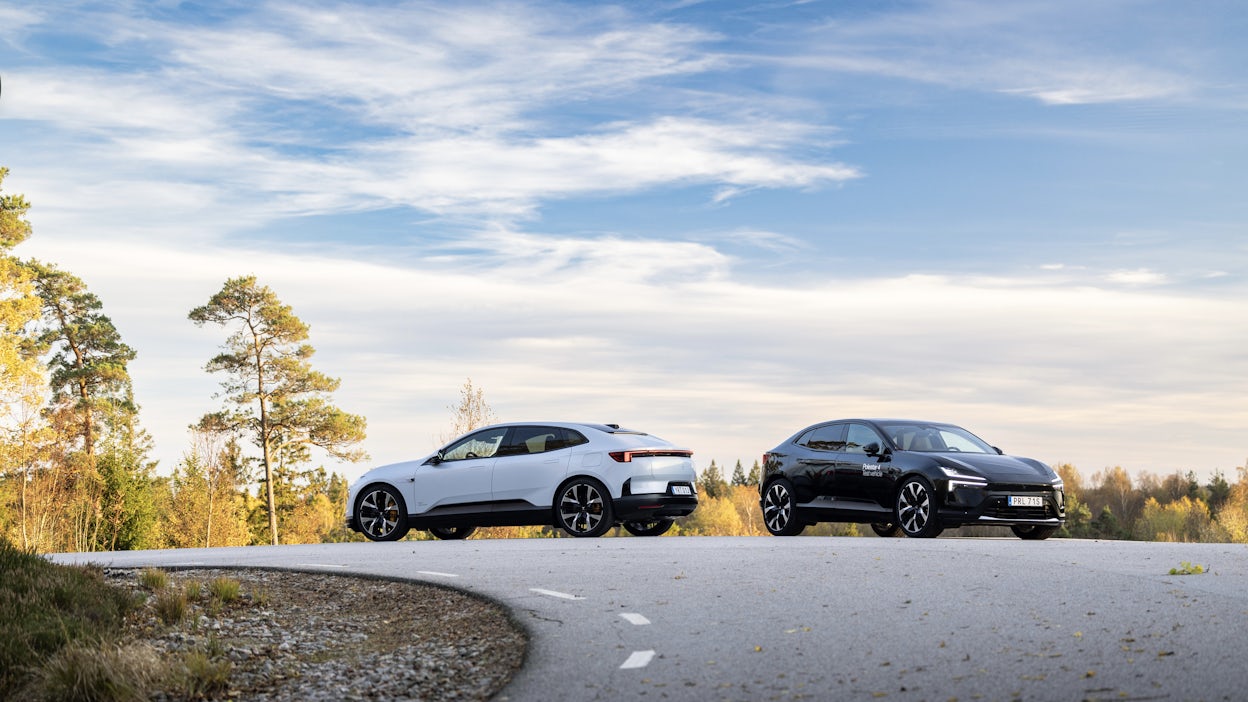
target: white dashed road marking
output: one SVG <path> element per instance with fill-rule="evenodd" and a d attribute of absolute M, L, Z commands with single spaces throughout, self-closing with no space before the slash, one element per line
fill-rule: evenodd
<path fill-rule="evenodd" d="M 530 588 L 530 591 L 540 594 L 561 599 L 576 600 L 582 600 L 585 598 L 565 593 L 537 588 Z"/>
<path fill-rule="evenodd" d="M 653 650 L 647 650 L 645 651 L 636 651 L 632 653 L 620 667 L 620 669 L 633 669 L 646 667 L 657 653 Z"/>
<path fill-rule="evenodd" d="M 620 613 L 619 616 L 632 624 L 640 626 L 641 625 L 647 625 L 651 623 L 645 616 L 637 613 Z"/>
<path fill-rule="evenodd" d="M 447 573 L 443 572 L 429 571 L 420 570 L 422 571 L 417 571 L 417 573 L 425 575 L 440 577 L 446 577 L 451 578 L 460 577 L 456 574 Z"/>

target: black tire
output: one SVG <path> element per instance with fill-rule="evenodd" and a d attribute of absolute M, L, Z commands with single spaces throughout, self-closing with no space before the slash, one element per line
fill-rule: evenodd
<path fill-rule="evenodd" d="M 638 521 L 624 522 L 622 526 L 626 531 L 634 536 L 659 536 L 670 530 L 674 523 L 673 519 L 657 519 L 649 521 Z"/>
<path fill-rule="evenodd" d="M 596 480 L 589 478 L 577 478 L 562 486 L 555 497 L 553 509 L 554 523 L 570 535 L 576 537 L 598 537 L 604 534 L 614 526 L 612 505 L 610 495 L 604 486 Z"/>
<path fill-rule="evenodd" d="M 1025 540 L 1044 540 L 1048 538 L 1058 531 L 1059 527 L 1030 525 L 1016 525 L 1011 527 L 1012 532 L 1019 538 Z"/>
<path fill-rule="evenodd" d="M 395 488 L 384 484 L 375 484 L 363 489 L 357 498 L 355 508 L 355 518 L 363 534 L 369 539 L 375 541 L 395 541 L 404 537 L 409 530 L 406 507 L 402 497 Z"/>
<path fill-rule="evenodd" d="M 894 522 L 888 522 L 886 523 L 872 523 L 870 526 L 874 533 L 881 537 L 890 538 L 898 537 L 902 535 L 903 531 L 898 523 Z"/>
<path fill-rule="evenodd" d="M 804 530 L 805 524 L 796 518 L 792 489 L 792 485 L 787 480 L 779 479 L 769 484 L 763 498 L 762 513 L 765 525 L 769 532 L 776 536 L 796 536 Z"/>
<path fill-rule="evenodd" d="M 471 526 L 469 527 L 431 527 L 428 531 L 437 538 L 443 540 L 460 540 L 468 538 L 476 531 L 476 527 Z"/>
<path fill-rule="evenodd" d="M 944 530 L 936 514 L 935 494 L 930 482 L 920 476 L 910 476 L 903 481 L 898 491 L 895 502 L 895 517 L 897 523 L 906 536 L 914 538 L 934 538 Z"/>

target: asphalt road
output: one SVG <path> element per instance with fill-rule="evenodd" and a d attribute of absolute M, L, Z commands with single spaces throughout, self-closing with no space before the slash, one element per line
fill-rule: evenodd
<path fill-rule="evenodd" d="M 483 594 L 510 607 L 532 636 L 529 662 L 497 699 L 511 702 L 631 700 L 1248 700 L 1248 545 L 1070 541 L 1024 542 L 1016 539 L 702 538 L 500 540 L 345 544 L 57 555 L 54 560 L 120 566 L 232 565 L 371 574 L 435 582 Z M 1168 575 L 1184 562 L 1205 567 L 1204 575 Z"/>

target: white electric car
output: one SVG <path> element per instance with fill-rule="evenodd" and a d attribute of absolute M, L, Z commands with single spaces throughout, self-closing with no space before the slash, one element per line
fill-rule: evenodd
<path fill-rule="evenodd" d="M 498 424 L 471 432 L 425 458 L 376 468 L 363 475 L 350 489 L 346 515 L 347 526 L 374 541 L 400 540 L 411 528 L 427 530 L 440 539 L 464 539 L 480 526 L 556 525 L 574 537 L 598 537 L 619 523 L 634 536 L 657 536 L 669 530 L 675 518 L 690 515 L 698 505 L 692 452 L 650 435 L 613 425 L 555 422 Z"/>

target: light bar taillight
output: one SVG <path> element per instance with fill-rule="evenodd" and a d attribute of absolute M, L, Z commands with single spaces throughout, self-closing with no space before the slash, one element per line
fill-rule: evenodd
<path fill-rule="evenodd" d="M 634 457 L 673 456 L 690 458 L 693 454 L 692 450 L 674 449 L 642 449 L 640 450 L 633 450 L 609 452 L 609 456 L 617 462 L 627 463 L 632 461 Z"/>

